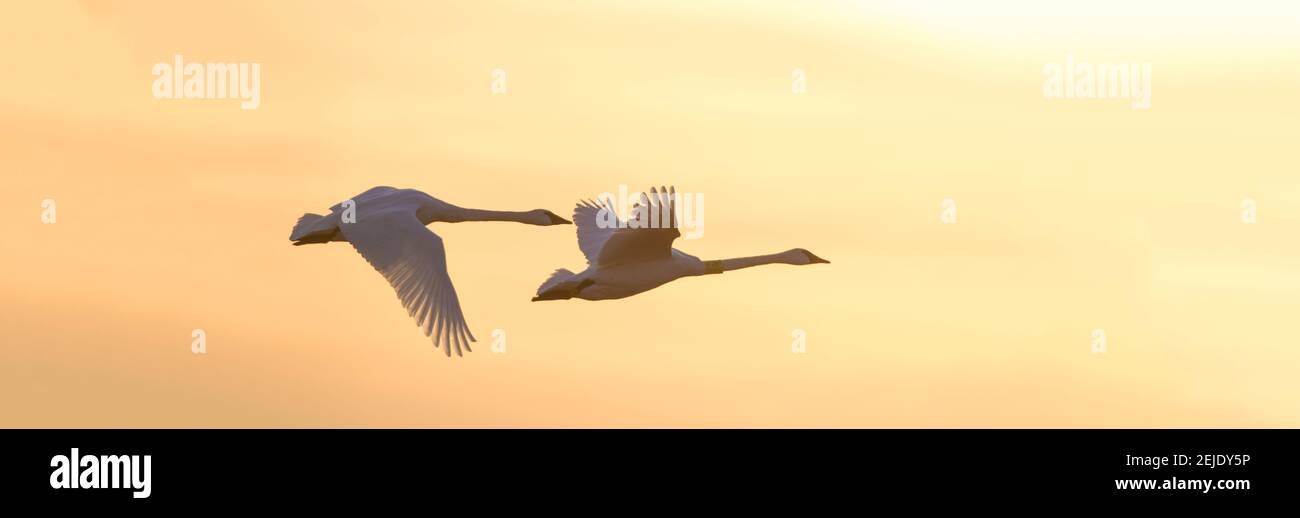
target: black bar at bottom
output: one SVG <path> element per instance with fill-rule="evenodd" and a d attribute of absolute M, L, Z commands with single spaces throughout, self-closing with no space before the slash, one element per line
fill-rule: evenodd
<path fill-rule="evenodd" d="M 326 505 L 339 501 L 428 503 L 428 498 L 523 497 L 530 495 L 563 500 L 581 492 L 672 498 L 854 499 L 868 496 L 885 501 L 911 497 L 962 495 L 1088 499 L 1157 499 L 1190 502 L 1291 498 L 1298 488 L 1296 430 L 4 430 L 0 432 L 0 490 L 7 504 L 25 500 L 151 507 L 169 503 L 282 501 Z M 85 483 L 111 485 L 113 469 L 135 478 L 114 488 L 84 488 Z M 144 455 L 149 457 L 147 497 L 134 498 L 143 491 Z M 73 448 L 77 455 L 77 488 L 71 488 Z M 98 467 L 94 476 L 85 473 L 92 462 Z"/>

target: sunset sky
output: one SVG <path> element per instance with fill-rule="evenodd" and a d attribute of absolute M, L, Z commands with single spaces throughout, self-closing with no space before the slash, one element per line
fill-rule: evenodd
<path fill-rule="evenodd" d="M 0 427 L 1300 427 L 1300 154 L 1300 4 L 1285 1 L 1086 3 L 922 1 L 220 1 L 8 2 L 0 11 L 0 175 L 4 243 L 0 288 Z M 583 269 L 573 227 L 485 223 L 436 224 L 475 344 L 474 353 L 448 359 L 419 332 L 381 276 L 345 243 L 295 248 L 286 240 L 294 221 L 377 185 L 415 188 L 460 206 L 505 210 L 548 209 L 567 217 L 578 200 L 627 186 L 669 185 L 706 196 L 705 234 L 676 247 L 707 260 L 807 248 L 833 264 L 804 267 L 777 265 L 682 280 L 625 300 L 530 303 L 534 290 L 555 268 Z M 237 100 L 155 99 L 151 69 L 179 54 L 188 61 L 259 63 L 260 106 L 244 111 Z M 1045 65 L 1067 61 L 1151 65 L 1151 108 L 1135 110 L 1127 99 L 1048 99 L 1043 94 Z M 192 330 L 207 332 L 207 354 L 191 353 Z M 793 330 L 806 332 L 807 353 L 791 353 Z M 496 328 L 506 336 L 506 355 L 489 351 Z M 944 199 L 956 203 L 956 223 L 941 222 Z M 57 222 L 41 221 L 45 199 L 56 202 Z M 493 93 L 493 70 L 506 72 L 506 92 Z M 806 76 L 806 93 L 791 90 L 796 69 Z M 1097 328 L 1105 333 L 1106 352 L 1091 351 Z"/>

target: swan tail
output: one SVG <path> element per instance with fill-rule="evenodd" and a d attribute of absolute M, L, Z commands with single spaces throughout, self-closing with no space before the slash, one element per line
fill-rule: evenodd
<path fill-rule="evenodd" d="M 304 213 L 298 220 L 291 232 L 290 241 L 298 241 L 302 240 L 311 234 L 315 229 L 312 227 L 318 222 L 324 218 L 324 216 L 311 213 Z"/>
<path fill-rule="evenodd" d="M 539 295 L 544 292 L 563 282 L 572 278 L 575 274 L 567 269 L 561 268 L 554 271 L 549 278 L 540 285 L 537 291 Z"/>
<path fill-rule="evenodd" d="M 558 285 L 571 279 L 576 274 L 566 269 L 562 268 L 554 271 L 549 278 L 544 281 L 539 287 L 536 295 L 541 296 Z"/>

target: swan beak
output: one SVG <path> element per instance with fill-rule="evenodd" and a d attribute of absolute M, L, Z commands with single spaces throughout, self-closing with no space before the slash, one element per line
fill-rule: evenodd
<path fill-rule="evenodd" d="M 830 261 L 823 259 L 808 251 L 803 249 L 799 249 L 808 257 L 809 263 L 807 264 L 829 264 Z"/>
<path fill-rule="evenodd" d="M 550 225 L 572 224 L 572 221 L 563 218 L 557 215 L 553 214 L 549 214 L 550 220 Z"/>

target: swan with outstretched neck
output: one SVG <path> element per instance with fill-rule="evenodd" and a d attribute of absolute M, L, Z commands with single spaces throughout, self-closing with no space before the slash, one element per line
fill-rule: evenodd
<path fill-rule="evenodd" d="M 619 299 L 644 292 L 680 278 L 711 274 L 770 264 L 810 265 L 829 262 L 800 247 L 773 254 L 706 261 L 672 248 L 672 242 L 681 235 L 676 225 L 675 190 L 661 188 L 642 194 L 638 206 L 667 215 L 668 224 L 655 228 L 629 228 L 611 215 L 613 209 L 606 204 L 589 201 L 580 202 L 575 209 L 573 217 L 577 230 L 578 245 L 588 261 L 587 269 L 577 274 L 565 269 L 556 270 L 538 289 L 533 301 L 561 300 L 575 298 L 587 300 Z M 611 211 L 602 217 L 601 211 Z"/>
<path fill-rule="evenodd" d="M 447 270 L 446 257 L 442 239 L 425 226 L 435 222 L 502 221 L 544 226 L 572 223 L 547 210 L 501 211 L 462 208 L 437 199 L 420 191 L 380 186 L 372 188 L 344 202 L 334 205 L 328 215 L 304 214 L 293 228 L 290 238 L 295 246 L 342 241 L 350 243 L 394 288 L 403 306 L 437 347 L 442 346 L 449 357 L 454 346 L 457 356 L 462 355 L 462 348 L 472 352 L 469 343 L 476 341 L 469 329 Z"/>

